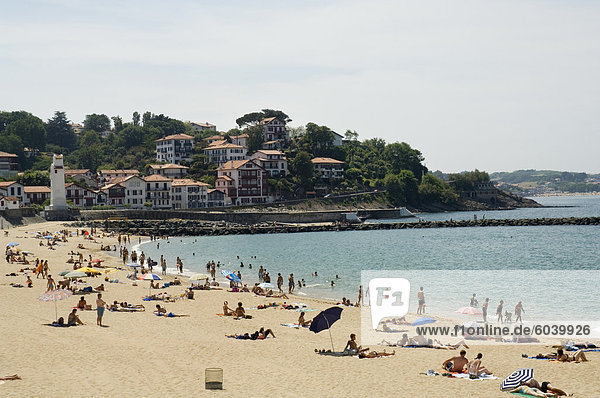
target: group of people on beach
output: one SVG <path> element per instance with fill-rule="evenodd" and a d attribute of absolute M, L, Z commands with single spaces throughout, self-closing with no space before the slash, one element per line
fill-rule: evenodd
<path fill-rule="evenodd" d="M 502 323 L 509 323 L 513 322 L 513 314 L 504 309 L 505 301 L 501 299 L 498 304 L 496 310 L 497 322 Z M 522 301 L 518 301 L 514 309 L 514 315 L 515 317 L 514 322 L 522 322 L 522 315 L 525 311 L 523 307 Z M 490 299 L 486 298 L 482 304 L 481 310 L 482 310 L 483 321 L 488 322 L 487 316 Z M 477 308 L 479 303 L 476 297 L 476 293 L 473 294 L 470 300 L 470 307 Z"/>

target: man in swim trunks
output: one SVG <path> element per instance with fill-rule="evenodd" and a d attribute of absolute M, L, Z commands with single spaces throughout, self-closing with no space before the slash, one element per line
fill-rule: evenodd
<path fill-rule="evenodd" d="M 98 297 L 96 301 L 97 309 L 97 324 L 98 326 L 102 326 L 102 319 L 106 304 L 106 303 L 102 298 L 102 294 L 98 292 Z"/>
<path fill-rule="evenodd" d="M 84 325 L 83 324 L 83 323 L 77 315 L 76 316 L 77 309 L 73 309 L 71 313 L 69 314 L 68 319 L 68 326 Z"/>
<path fill-rule="evenodd" d="M 423 314 L 425 310 L 425 298 L 423 290 L 423 287 L 421 287 L 418 293 L 418 305 L 417 314 Z"/>
<path fill-rule="evenodd" d="M 452 372 L 463 373 L 465 372 L 466 368 L 465 368 L 469 361 L 466 357 L 466 353 L 465 349 L 460 351 L 460 356 L 456 356 L 449 359 L 443 362 L 442 366 L 444 369 Z"/>

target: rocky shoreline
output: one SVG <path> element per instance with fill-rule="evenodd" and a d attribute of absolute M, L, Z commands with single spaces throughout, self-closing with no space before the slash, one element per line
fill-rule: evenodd
<path fill-rule="evenodd" d="M 413 222 L 379 223 L 345 224 L 340 223 L 322 224 L 288 224 L 266 223 L 251 225 L 244 225 L 220 222 L 216 223 L 212 222 L 187 220 L 130 220 L 73 222 L 70 226 L 83 227 L 94 227 L 126 234 L 146 236 L 207 236 L 257 234 L 288 233 L 338 231 L 356 231 L 439 228 L 484 227 L 513 226 L 544 226 L 567 225 L 600 225 L 600 217 L 573 218 L 502 219 L 466 220 L 448 221 L 425 221 Z"/>

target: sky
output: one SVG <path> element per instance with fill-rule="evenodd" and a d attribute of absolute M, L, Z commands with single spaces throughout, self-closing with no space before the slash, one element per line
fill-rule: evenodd
<path fill-rule="evenodd" d="M 358 131 L 360 139 L 378 137 L 390 142 L 406 142 L 423 153 L 428 169 L 455 172 L 466 170 L 509 171 L 520 169 L 543 169 L 600 172 L 598 150 L 600 143 L 600 2 L 591 0 L 415 1 L 336 1 L 238 1 L 132 0 L 128 1 L 24 0 L 0 2 L 0 111 L 26 110 L 46 120 L 58 109 L 75 122 L 82 122 L 88 113 L 102 113 L 129 121 L 134 111 L 160 113 L 186 121 L 211 122 L 224 131 L 235 127 L 235 118 L 265 108 L 284 110 L 291 118 L 293 128 L 311 122 L 326 126 L 343 135 L 347 129 Z"/>

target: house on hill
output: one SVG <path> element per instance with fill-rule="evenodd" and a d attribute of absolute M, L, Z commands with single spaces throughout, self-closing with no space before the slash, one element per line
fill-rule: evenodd
<path fill-rule="evenodd" d="M 220 166 L 217 170 L 218 175 L 215 184 L 216 189 L 225 192 L 227 203 L 235 205 L 246 205 L 270 202 L 274 199 L 269 193 L 269 187 L 267 181 L 269 173 L 254 160 L 238 160 L 236 161 L 229 161 Z"/>
<path fill-rule="evenodd" d="M 340 179 L 344 177 L 344 162 L 335 159 L 323 157 L 319 157 L 312 159 L 314 174 L 319 177 L 325 179 Z"/>
<path fill-rule="evenodd" d="M 11 177 L 15 176 L 18 172 L 19 168 L 18 159 L 18 155 L 1 151 L 0 152 L 0 177 Z"/>
<path fill-rule="evenodd" d="M 179 164 L 183 161 L 188 162 L 192 160 L 194 145 L 194 137 L 186 134 L 176 134 L 174 135 L 170 135 L 155 141 L 156 145 L 156 161 L 161 162 Z"/>

